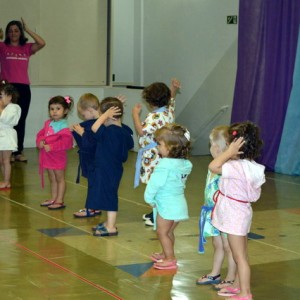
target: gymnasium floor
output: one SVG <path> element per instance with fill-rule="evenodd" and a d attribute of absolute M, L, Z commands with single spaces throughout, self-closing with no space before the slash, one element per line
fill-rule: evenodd
<path fill-rule="evenodd" d="M 204 254 L 198 254 L 198 221 L 209 156 L 191 157 L 194 167 L 188 182 L 186 193 L 189 204 L 190 220 L 181 223 L 177 229 L 176 251 L 179 266 L 177 271 L 162 271 L 154 270 L 148 257 L 152 252 L 160 250 L 159 243 L 153 230 L 143 224 L 141 216 L 149 210 L 143 199 L 143 186 L 133 190 L 134 165 L 136 154 L 131 152 L 128 161 L 125 165 L 123 178 L 119 192 L 119 207 L 118 223 L 119 237 L 92 237 L 90 228 L 104 219 L 106 215 L 85 219 L 74 219 L 72 213 L 84 206 L 86 191 L 86 182 L 83 178 L 80 184 L 75 184 L 78 157 L 75 149 L 69 152 L 69 165 L 67 173 L 67 190 L 65 201 L 67 206 L 66 210 L 51 211 L 38 205 L 49 197 L 49 186 L 45 175 L 46 188 L 42 191 L 38 174 L 37 153 L 36 149 L 26 149 L 25 153 L 28 158 L 28 163 L 13 163 L 13 188 L 9 191 L 0 191 L 0 208 L 1 212 L 0 231 L 0 299 L 85 299 L 168 300 L 221 299 L 210 286 L 196 286 L 195 280 L 210 270 L 212 258 L 212 247 L 209 240 Z M 274 300 L 299 299 L 300 291 L 300 198 L 300 178 L 271 173 L 267 173 L 267 182 L 264 186 L 261 199 L 254 205 L 254 216 L 249 243 L 249 255 L 252 272 L 252 291 L 255 299 Z M 226 273 L 226 263 L 222 273 Z"/>

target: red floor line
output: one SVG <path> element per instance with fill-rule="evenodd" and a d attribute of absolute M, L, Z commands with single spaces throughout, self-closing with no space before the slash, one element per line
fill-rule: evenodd
<path fill-rule="evenodd" d="M 54 266 L 70 274 L 84 282 L 105 293 L 111 296 L 116 299 L 121 300 L 123 300 L 124 299 L 106 289 L 102 287 L 97 284 L 92 282 L 87 279 L 60 265 L 33 251 L 20 244 L 16 243 L 14 244 L 21 249 L 22 249 L 41 259 L 45 261 L 49 264 Z"/>

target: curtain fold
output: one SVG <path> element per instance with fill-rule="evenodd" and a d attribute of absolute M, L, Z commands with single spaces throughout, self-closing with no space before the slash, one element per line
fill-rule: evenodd
<path fill-rule="evenodd" d="M 264 141 L 264 146 L 260 162 L 265 165 L 268 170 L 274 170 L 281 137 L 292 84 L 293 74 L 298 36 L 298 32 L 300 16 L 300 0 L 240 0 L 239 5 L 238 61 L 238 64 L 232 112 L 231 122 L 238 122 L 248 120 L 252 121 L 259 125 L 261 129 L 262 137 Z"/>
<path fill-rule="evenodd" d="M 298 41 L 296 59 L 294 71 L 293 84 L 291 95 L 288 105 L 284 126 L 280 145 L 278 153 L 275 167 L 275 171 L 281 173 L 292 175 L 300 175 L 300 32 L 299 30 Z"/>

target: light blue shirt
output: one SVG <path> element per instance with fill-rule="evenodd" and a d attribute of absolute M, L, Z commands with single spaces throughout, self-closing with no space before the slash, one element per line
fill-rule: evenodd
<path fill-rule="evenodd" d="M 165 219 L 177 221 L 184 220 L 189 218 L 187 204 L 184 192 L 188 175 L 191 173 L 192 168 L 192 164 L 189 160 L 172 158 L 162 158 L 155 168 L 148 183 L 144 194 L 145 202 L 156 208 L 160 216 Z"/>

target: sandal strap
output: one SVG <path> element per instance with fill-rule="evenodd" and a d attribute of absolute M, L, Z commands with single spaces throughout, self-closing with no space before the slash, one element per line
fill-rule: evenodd
<path fill-rule="evenodd" d="M 205 278 L 212 280 L 215 280 L 220 277 L 221 277 L 221 274 L 215 275 L 216 276 L 207 275 L 207 274 L 201 277 L 204 279 Z"/>

